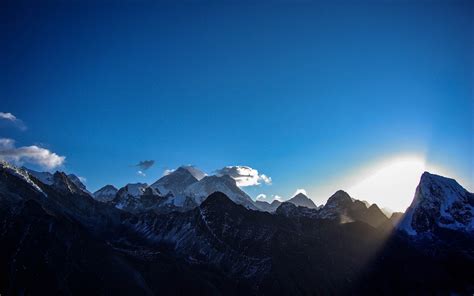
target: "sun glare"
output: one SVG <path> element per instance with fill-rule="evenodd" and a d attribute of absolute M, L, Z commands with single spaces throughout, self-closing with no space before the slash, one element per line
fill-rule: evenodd
<path fill-rule="evenodd" d="M 380 207 L 389 209 L 393 211 L 405 211 L 412 201 L 416 187 L 420 179 L 421 174 L 425 171 L 426 167 L 425 160 L 419 156 L 406 156 L 399 157 L 385 161 L 373 167 L 369 172 L 365 178 L 348 189 L 349 194 L 356 199 L 366 200 L 372 203 L 377 203 Z"/>

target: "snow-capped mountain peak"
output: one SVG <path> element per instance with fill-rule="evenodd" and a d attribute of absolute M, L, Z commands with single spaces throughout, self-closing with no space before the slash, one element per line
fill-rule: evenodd
<path fill-rule="evenodd" d="M 74 174 L 67 174 L 68 178 L 80 189 L 90 194 L 86 187 L 79 177 Z"/>
<path fill-rule="evenodd" d="M 303 193 L 299 193 L 287 201 L 288 202 L 293 204 L 297 206 L 301 206 L 309 208 L 317 208 L 313 201 L 304 194 Z"/>
<path fill-rule="evenodd" d="M 110 201 L 114 199 L 116 194 L 118 191 L 118 189 L 112 185 L 106 185 L 93 193 L 93 197 L 97 200 L 102 202 L 106 202 Z"/>
<path fill-rule="evenodd" d="M 35 178 L 37 179 L 44 184 L 48 185 L 52 185 L 54 181 L 53 178 L 53 174 L 49 172 L 40 172 L 23 167 L 21 168 L 27 171 L 27 172 Z"/>
<path fill-rule="evenodd" d="M 474 194 L 469 192 L 465 189 L 455 180 L 426 172 L 421 177 L 420 182 L 416 189 L 415 195 L 412 203 L 407 210 L 398 227 L 411 235 L 423 233 L 430 233 L 437 228 L 443 228 L 467 232 L 474 232 Z"/>
<path fill-rule="evenodd" d="M 233 201 L 238 204 L 244 205 L 245 207 L 253 209 L 257 209 L 253 203 L 250 197 L 244 192 L 236 185 L 236 181 L 231 177 L 227 175 L 219 176 L 213 175 L 211 176 L 207 176 L 202 179 L 198 182 L 191 185 L 185 190 L 184 195 L 188 196 L 193 198 L 197 204 L 201 203 L 211 194 L 215 192 L 221 192 L 225 194 Z"/>
<path fill-rule="evenodd" d="M 130 183 L 119 189 L 111 203 L 115 205 L 116 208 L 123 209 L 135 209 L 140 202 L 140 199 L 143 194 L 148 186 L 146 183 Z"/>
<path fill-rule="evenodd" d="M 83 186 L 79 187 L 66 173 L 57 171 L 53 174 L 53 182 L 51 186 L 55 189 L 60 191 L 69 193 L 74 194 L 84 194 L 89 195 L 90 193 L 82 188 L 80 187 L 86 187 L 80 183 Z"/>
<path fill-rule="evenodd" d="M 196 167 L 191 165 L 185 165 L 187 166 L 182 166 L 177 169 L 180 170 L 186 170 L 198 180 L 198 181 L 204 178 L 204 177 L 208 175 Z"/>
<path fill-rule="evenodd" d="M 1 160 L 0 161 L 0 168 L 9 174 L 21 179 L 30 185 L 35 191 L 39 192 L 45 196 L 47 196 L 47 195 L 30 177 L 30 175 L 28 171 L 23 168 L 19 168 L 5 161 Z"/>
<path fill-rule="evenodd" d="M 23 167 L 22 169 L 42 183 L 46 185 L 54 185 L 55 181 L 54 175 L 52 173 L 48 172 L 41 172 L 30 169 Z M 65 174 L 69 180 L 70 181 L 80 190 L 84 192 L 84 193 L 91 194 L 87 189 L 80 179 L 80 178 L 73 174 Z"/>
<path fill-rule="evenodd" d="M 181 167 L 162 177 L 150 186 L 151 188 L 155 189 L 163 195 L 171 194 L 174 196 L 178 196 L 182 194 L 188 186 L 199 181 L 198 177 L 202 179 L 204 173 L 198 170 L 197 168 L 189 166 L 181 166 Z"/>
<path fill-rule="evenodd" d="M 148 184 L 144 183 L 129 183 L 120 189 L 119 191 L 121 191 L 125 194 L 127 194 L 134 197 L 138 197 L 143 194 L 148 186 Z"/>

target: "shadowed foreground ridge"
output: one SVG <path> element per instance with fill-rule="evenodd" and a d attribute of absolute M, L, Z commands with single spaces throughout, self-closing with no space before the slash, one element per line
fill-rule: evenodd
<path fill-rule="evenodd" d="M 145 208 L 135 207 L 130 211 L 119 209 L 112 202 L 99 202 L 70 181 L 65 174 L 53 175 L 57 181 L 47 185 L 20 169 L 2 162 L 0 177 L 0 274 L 0 293 L 4 295 L 31 294 L 124 294 L 128 295 L 225 294 L 276 294 L 297 295 L 320 294 L 357 295 L 378 294 L 468 294 L 474 292 L 474 280 L 471 275 L 474 267 L 474 252 L 473 233 L 468 226 L 472 224 L 471 208 L 472 194 L 445 178 L 422 176 L 414 202 L 398 226 L 393 224 L 376 205 L 368 207 L 341 191 L 337 192 L 322 209 L 303 207 L 287 202 L 282 204 L 272 213 L 250 209 L 246 203 L 238 204 L 221 192 L 213 192 L 201 203 L 184 210 L 160 211 L 151 206 Z M 145 194 L 147 201 L 160 202 L 162 197 L 151 191 Z M 426 212 L 436 205 L 433 217 Z M 461 228 L 456 221 L 465 221 L 466 228 Z M 426 216 L 430 219 L 414 218 Z"/>

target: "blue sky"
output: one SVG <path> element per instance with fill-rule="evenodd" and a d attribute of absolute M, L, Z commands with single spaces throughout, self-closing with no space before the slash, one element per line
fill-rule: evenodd
<path fill-rule="evenodd" d="M 27 128 L 4 124 L 0 128 L 0 137 L 16 140 L 15 147 L 35 145 L 67 158 L 60 168 L 87 178 L 87 186 L 94 190 L 108 183 L 121 186 L 129 182 L 152 182 L 162 175 L 164 170 L 184 164 L 193 164 L 210 173 L 227 165 L 247 165 L 272 178 L 272 185 L 245 187 L 246 191 L 254 197 L 258 194 L 289 196 L 298 188 L 306 188 L 315 200 L 325 200 L 328 196 L 318 196 L 318 186 L 339 178 L 378 159 L 400 154 L 423 154 L 429 163 L 446 168 L 464 180 L 471 189 L 474 184 L 474 91 L 474 3 L 469 1 L 340 1 L 336 3 L 311 1 L 223 1 L 156 2 L 136 1 L 64 1 L 43 3 L 16 1 L 2 1 L 0 12 L 1 25 L 0 70 L 0 111 L 15 115 Z M 146 171 L 147 177 L 139 176 L 131 165 L 147 159 L 155 159 L 155 165 Z"/>

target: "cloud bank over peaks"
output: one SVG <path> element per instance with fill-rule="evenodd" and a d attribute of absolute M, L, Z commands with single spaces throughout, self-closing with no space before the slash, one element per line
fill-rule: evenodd
<path fill-rule="evenodd" d="M 228 175 L 234 179 L 239 187 L 254 186 L 262 184 L 271 185 L 272 181 L 271 177 L 264 174 L 259 174 L 258 170 L 252 168 L 248 166 L 227 166 L 214 172 L 218 176 Z"/>
<path fill-rule="evenodd" d="M 51 170 L 60 166 L 64 164 L 66 158 L 65 156 L 61 156 L 45 148 L 40 147 L 35 145 L 29 146 L 16 147 L 13 139 L 4 138 L 0 138 L 0 160 L 11 162 L 17 165 L 22 165 L 26 163 L 37 165 L 47 170 Z"/>

